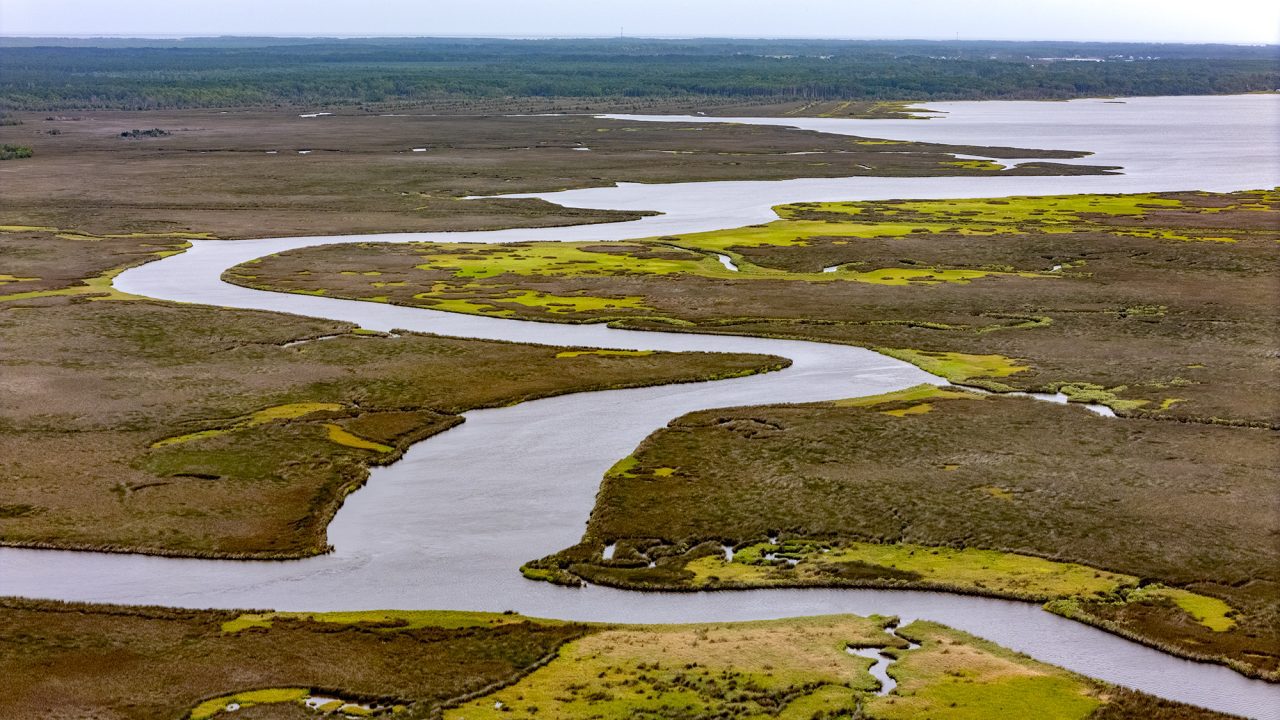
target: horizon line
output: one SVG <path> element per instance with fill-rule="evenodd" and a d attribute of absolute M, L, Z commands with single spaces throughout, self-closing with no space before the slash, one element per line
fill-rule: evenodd
<path fill-rule="evenodd" d="M 400 40 L 425 39 L 527 40 L 678 40 L 815 41 L 858 42 L 1019 43 L 1143 44 L 1166 45 L 1223 45 L 1243 47 L 1280 47 L 1280 43 L 1272 42 L 1212 40 L 1188 41 L 1184 40 L 1118 39 L 980 38 L 966 38 L 865 36 L 755 35 L 660 35 L 550 34 L 542 35 L 466 33 L 454 33 L 427 35 L 298 33 L 294 34 L 217 33 L 213 34 L 185 33 L 129 34 L 96 33 L 86 34 L 0 33 L 0 39 L 63 40 L 151 40 L 282 39 L 365 40 L 393 39 Z"/>

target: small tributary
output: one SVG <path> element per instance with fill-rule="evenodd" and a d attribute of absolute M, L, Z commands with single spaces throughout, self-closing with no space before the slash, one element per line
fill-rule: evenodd
<path fill-rule="evenodd" d="M 868 671 L 878 682 L 879 686 L 876 692 L 877 696 L 885 696 L 893 692 L 897 686 L 897 682 L 888 672 L 889 667 L 900 659 L 895 653 L 909 652 L 920 647 L 918 643 L 907 640 L 908 644 L 907 649 L 883 647 L 858 647 L 850 646 L 846 647 L 846 652 L 856 656 L 871 659 L 875 661 Z M 892 636 L 901 637 L 896 633 L 897 625 L 890 625 L 885 627 L 885 631 Z"/>

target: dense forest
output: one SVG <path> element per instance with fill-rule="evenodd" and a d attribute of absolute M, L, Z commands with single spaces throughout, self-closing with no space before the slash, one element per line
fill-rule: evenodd
<path fill-rule="evenodd" d="M 265 105 L 329 105 L 511 97 L 816 99 L 845 100 L 1042 99 L 1110 95 L 1172 95 L 1270 91 L 1280 87 L 1280 68 L 1276 46 L 1166 45 L 1116 43 L 761 40 L 655 40 L 622 38 L 589 40 L 208 38 L 181 40 L 71 40 L 0 37 L 0 108 L 38 110 L 85 108 L 133 109 Z"/>

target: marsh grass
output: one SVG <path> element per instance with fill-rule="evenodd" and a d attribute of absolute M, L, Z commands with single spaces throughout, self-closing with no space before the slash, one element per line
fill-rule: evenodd
<path fill-rule="evenodd" d="M 385 613 L 347 616 L 340 624 L 331 614 L 316 622 L 298 615 L 277 617 L 225 633 L 226 624 L 238 621 L 238 612 L 72 604 L 0 598 L 0 663 L 5 669 L 5 692 L 0 695 L 0 716 L 20 720 L 57 717 L 90 717 L 171 720 L 176 718 L 239 717 L 239 713 L 219 713 L 229 702 L 260 705 L 260 712 L 286 712 L 311 693 L 386 708 L 401 706 L 394 716 L 409 719 L 435 717 L 445 705 L 510 684 L 551 657 L 562 643 L 582 636 L 590 629 L 578 624 L 534 621 L 519 616 L 457 613 Z M 261 704 L 284 702 L 276 711 Z"/>
<path fill-rule="evenodd" d="M 13 546 L 52 547 L 210 557 L 290 558 L 326 552 L 325 527 L 346 496 L 366 480 L 369 466 L 395 461 L 409 445 L 462 422 L 461 412 L 569 392 L 736 376 L 784 366 L 779 358 L 712 354 L 602 354 L 598 351 L 451 339 L 412 334 L 368 334 L 347 324 L 264 313 L 137 300 L 98 302 L 115 296 L 73 276 L 99 277 L 180 247 L 186 240 L 120 233 L 91 240 L 64 238 L 54 229 L 0 235 L 0 249 L 23 259 L 14 284 L 20 296 L 0 300 L 0 342 L 5 348 L 6 401 L 0 415 L 0 484 L 8 510 L 0 514 L 0 543 Z"/>
<path fill-rule="evenodd" d="M 318 121 L 298 118 L 296 109 L 258 108 L 223 114 L 202 110 L 96 111 L 89 117 L 69 118 L 38 113 L 16 113 L 13 126 L 0 125 L 0 144 L 27 145 L 33 128 L 58 132 L 41 136 L 37 155 L 20 161 L 23 181 L 8 184 L 0 200 L 0 223 L 59 227 L 75 233 L 204 232 L 230 238 L 535 227 L 635 219 L 644 213 L 570 209 L 537 200 L 499 198 L 462 202 L 461 197 L 607 186 L 617 182 L 666 182 L 862 175 L 982 175 L 990 172 L 946 165 L 955 153 L 1029 155 L 1029 150 L 904 143 L 891 146 L 861 145 L 853 138 L 772 127 L 712 124 L 692 133 L 684 126 L 597 119 L 587 114 L 540 117 L 555 101 L 471 100 L 451 109 L 386 110 L 393 118 L 367 112 L 340 112 Z M 596 107 L 637 111 L 671 109 L 672 102 L 631 99 L 622 104 L 597 99 Z M 1100 172 L 1095 168 L 1061 165 L 1004 172 L 1053 175 Z M 120 131 L 156 127 L 169 128 L 169 136 L 122 141 Z M 861 103 L 838 112 L 897 114 L 897 106 Z M 1081 153 L 1037 151 L 1043 157 L 1079 158 Z M 786 152 L 822 152 L 817 166 L 813 157 Z M 583 100 L 561 109 L 582 112 Z M 688 111 L 692 98 L 675 103 Z M 118 183 L 121 171 L 128 174 L 129 183 Z M 724 101 L 705 101 L 706 110 Z M 735 111 L 761 112 L 757 106 Z M 592 152 L 573 151 L 588 144 Z"/>
<path fill-rule="evenodd" d="M 495 613 L 389 610 L 327 613 L 195 610 L 100 605 L 0 598 L 0 663 L 5 669 L 5 692 L 0 694 L 0 715 L 8 720 L 90 717 L 148 720 L 247 718 L 297 720 L 319 716 L 301 703 L 307 697 L 333 698 L 321 712 L 415 720 L 430 718 L 608 718 L 665 717 L 695 720 L 730 717 L 774 717 L 786 720 L 850 717 L 896 717 L 958 712 L 964 717 L 1149 717 L 1165 720 L 1206 720 L 1226 717 L 1098 683 L 933 623 L 917 622 L 897 630 L 900 638 L 883 631 L 895 619 L 844 615 L 750 622 L 653 626 L 589 625 Z M 882 647 L 899 659 L 891 668 L 901 690 L 887 697 L 875 697 L 869 659 L 846 653 L 847 647 Z M 907 638 L 921 646 L 909 651 Z"/>
<path fill-rule="evenodd" d="M 1106 404 L 1127 420 L 1109 425 L 1078 410 L 1016 401 L 952 402 L 927 390 L 859 412 L 859 403 L 696 413 L 671 424 L 607 473 L 584 545 L 524 568 L 529 577 L 569 583 L 582 580 L 650 589 L 688 588 L 711 577 L 715 543 L 753 544 L 778 531 L 797 538 L 980 548 L 1066 561 L 1180 588 L 1238 611 L 1238 616 L 1138 594 L 1119 603 L 1082 594 L 1073 614 L 1189 655 L 1212 657 L 1254 674 L 1272 674 L 1280 667 L 1280 639 L 1272 629 L 1276 556 L 1267 548 L 1275 510 L 1263 478 L 1276 471 L 1271 434 L 1280 412 L 1266 379 L 1280 372 L 1273 346 L 1280 316 L 1256 300 L 1274 290 L 1277 192 L 1253 191 L 797 204 L 778 207 L 779 221 L 749 227 L 606 245 L 533 243 L 486 247 L 353 245 L 308 249 L 264 259 L 241 284 L 276 290 L 325 289 L 335 296 L 362 298 L 372 291 L 337 270 L 372 271 L 406 285 L 378 290 L 391 303 L 419 304 L 433 298 L 525 319 L 808 339 L 870 346 L 957 382 L 996 391 L 1062 392 L 1071 402 Z M 925 583 L 923 578 L 875 576 L 874 563 L 831 569 L 819 576 L 772 566 L 764 576 L 778 584 Z M 524 293 L 628 300 L 638 306 L 573 310 L 507 302 Z M 981 583 L 930 579 L 955 591 L 1023 596 L 994 570 Z M 731 565 L 715 576 L 719 587 L 763 581 L 759 569 Z M 601 564 L 597 553 L 606 541 L 639 548 Z M 732 274 L 709 255 L 731 253 L 741 270 Z"/>
<path fill-rule="evenodd" d="M 633 628 L 611 626 L 562 646 L 558 657 L 511 686 L 446 711 L 445 720 L 513 718 L 527 720 L 542 717 L 606 720 L 645 717 L 703 720 L 730 717 L 774 717 L 783 720 L 813 720 L 817 718 L 906 718 L 939 717 L 977 720 L 1002 716 L 1064 720 L 1092 718 L 1118 700 L 1130 709 L 1157 708 L 1173 717 L 1225 717 L 1106 686 L 931 622 L 914 622 L 899 631 L 920 646 L 908 651 L 906 641 L 882 632 L 885 619 L 832 616 L 775 621 Z M 887 697 L 872 694 L 877 684 L 866 671 L 872 661 L 846 652 L 849 647 L 884 647 L 898 659 L 889 669 L 900 685 Z"/>
<path fill-rule="evenodd" d="M 431 307 L 437 309 L 550 322 L 607 323 L 623 327 L 770 336 L 855 344 L 879 349 L 955 381 L 997 391 L 1063 392 L 1074 402 L 1106 404 L 1119 414 L 1193 422 L 1279 427 L 1280 407 L 1262 380 L 1280 371 L 1273 352 L 1280 315 L 1255 300 L 1273 292 L 1279 197 L 1274 190 L 1228 194 L 1184 193 L 995 198 L 973 200 L 800 203 L 777 207 L 778 221 L 741 228 L 617 243 L 521 243 L 506 245 L 340 245 L 289 252 L 229 271 L 226 280 L 253 287 Z M 734 273 L 715 260 L 714 253 L 729 254 L 740 268 Z M 376 288 L 360 272 L 379 272 Z"/>
<path fill-rule="evenodd" d="M 917 587 L 1049 602 L 1049 609 L 1183 655 L 1223 662 L 1251 675 L 1274 676 L 1280 661 L 1280 639 L 1275 630 L 1275 551 L 1266 540 L 1273 528 L 1273 508 L 1265 501 L 1275 464 L 1269 431 L 1135 419 L 1109 420 L 1069 406 L 921 386 L 896 393 L 820 404 L 711 410 L 688 414 L 656 432 L 606 474 L 582 544 L 527 565 L 530 577 L 572 584 L 579 581 L 649 590 L 807 586 Z M 613 561 L 602 561 L 599 552 L 607 542 L 616 544 Z M 725 563 L 721 543 L 737 547 L 733 562 Z"/>

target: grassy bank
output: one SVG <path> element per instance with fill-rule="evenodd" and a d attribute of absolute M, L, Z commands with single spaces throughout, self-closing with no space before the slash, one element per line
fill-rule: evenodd
<path fill-rule="evenodd" d="M 0 660 L 6 671 L 6 692 L 0 695 L 0 714 L 7 718 L 93 717 L 108 720 L 347 717 L 486 718 L 778 717 L 787 719 L 920 717 L 985 718 L 1001 714 L 1068 719 L 1153 718 L 1209 720 L 1225 716 L 1115 688 L 1041 663 L 939 625 L 917 622 L 900 631 L 919 648 L 883 631 L 890 619 L 834 616 L 758 622 L 660 626 L 582 625 L 506 614 L 416 611 L 332 613 L 251 613 L 89 605 L 0 598 Z M 899 658 L 890 670 L 900 685 L 891 696 L 875 696 L 877 683 L 867 671 L 872 661 L 846 652 L 849 647 L 884 647 Z"/>
<path fill-rule="evenodd" d="M 1273 438 L 1267 430 L 1098 417 L 1082 410 L 1031 400 L 922 388 L 848 402 L 711 410 L 686 415 L 658 431 L 605 477 L 583 544 L 529 565 L 525 573 L 533 578 L 647 589 L 725 589 L 791 586 L 913 587 L 1044 601 L 1049 609 L 1187 656 L 1224 662 L 1248 674 L 1275 676 L 1280 648 L 1274 622 L 1277 555 L 1267 539 L 1274 530 L 1274 505 L 1266 500 L 1275 466 Z M 615 545 L 611 561 L 600 558 L 606 543 Z M 728 562 L 722 544 L 737 548 Z"/>
<path fill-rule="evenodd" d="M 299 250 L 232 270 L 229 281 L 267 289 L 303 291 L 504 317 L 569 322 L 611 322 L 619 326 L 801 338 L 874 347 L 960 382 L 997 390 L 1061 391 L 1076 401 L 1105 403 L 1122 414 L 1207 422 L 1275 425 L 1280 409 L 1265 380 L 1280 371 L 1272 349 L 1280 321 L 1273 304 L 1257 303 L 1274 292 L 1277 193 L 1259 191 L 1231 194 L 1188 193 L 910 202 L 801 203 L 777 208 L 781 219 L 765 225 L 624 243 L 527 243 L 508 245 L 349 245 Z M 729 256 L 739 270 L 726 269 L 714 255 Z"/>
<path fill-rule="evenodd" d="M 500 406 L 563 393 L 737 376 L 780 367 L 780 358 L 710 354 L 601 355 L 586 351 L 563 357 L 564 348 L 365 331 L 348 324 L 267 313 L 145 301 L 110 289 L 109 279 L 123 267 L 180 249 L 185 238 L 133 235 L 86 237 L 28 229 L 0 235 L 0 248 L 15 270 L 0 288 L 0 342 L 4 347 L 4 402 L 0 424 L 0 544 L 212 557 L 292 558 L 326 552 L 325 527 L 346 496 L 366 481 L 369 467 L 395 461 L 410 444 L 455 425 L 467 409 Z"/>
<path fill-rule="evenodd" d="M 562 322 L 608 322 L 625 327 L 790 337 L 870 346 L 960 383 L 996 391 L 1060 392 L 1072 401 L 1107 404 L 1125 420 L 1111 423 L 1074 408 L 923 388 L 905 394 L 821 405 L 721 410 L 690 414 L 660 431 L 606 476 L 583 545 L 525 568 L 531 577 L 657 589 L 775 585 L 907 585 L 1048 601 L 1059 612 L 1185 655 L 1222 661 L 1251 674 L 1274 675 L 1280 667 L 1274 544 L 1274 431 L 1280 413 L 1267 381 L 1277 373 L 1275 307 L 1257 301 L 1274 291 L 1277 196 L 1273 190 L 1229 194 L 1183 193 L 932 201 L 801 203 L 778 208 L 779 221 L 750 227 L 621 243 L 397 246 L 358 244 L 289 252 L 228 271 L 228 280 L 258 288 L 309 292 L 505 317 Z M 854 542 L 1013 553 L 971 575 L 925 573 L 892 560 L 853 556 L 838 564 L 809 555 L 716 567 L 721 542 L 751 550 L 772 534 L 794 541 L 832 544 L 847 555 Z M 1125 576 L 1113 581 L 1028 589 L 1015 567 L 1040 557 Z M 1205 625 L 1210 614 L 1187 609 L 1198 601 L 1230 612 L 1231 624 Z M 605 543 L 618 543 L 612 562 L 599 559 Z M 738 270 L 724 266 L 715 255 L 729 255 Z"/>
<path fill-rule="evenodd" d="M 363 708 L 398 717 L 433 717 L 443 705 L 511 683 L 551 657 L 563 643 L 589 631 L 580 625 L 532 620 L 517 616 L 459 614 L 433 622 L 411 624 L 371 615 L 336 624 L 279 618 L 268 627 L 226 633 L 222 626 L 240 616 L 234 612 L 77 605 L 20 600 L 0 600 L 0 657 L 6 670 L 6 691 L 0 698 L 0 715 L 9 718 L 91 717 L 128 720 L 223 717 L 307 717 L 302 700 L 319 696 L 351 707 L 334 716 L 369 714 Z M 246 707 L 243 713 L 222 712 L 231 703 Z"/>

